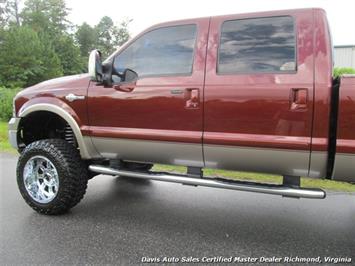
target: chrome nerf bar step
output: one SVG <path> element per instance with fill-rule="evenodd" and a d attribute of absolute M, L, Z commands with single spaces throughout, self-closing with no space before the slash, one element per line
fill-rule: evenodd
<path fill-rule="evenodd" d="M 201 186 L 219 188 L 243 191 L 254 192 L 277 195 L 288 197 L 301 198 L 322 199 L 326 197 L 325 191 L 318 189 L 313 189 L 293 187 L 282 185 L 264 184 L 258 183 L 237 181 L 213 178 L 197 178 L 189 177 L 167 173 L 141 172 L 136 172 L 111 168 L 99 165 L 90 165 L 89 170 L 93 172 L 108 175 L 117 175 L 136 178 L 155 180 L 176 183 L 181 183 L 186 185 Z"/>

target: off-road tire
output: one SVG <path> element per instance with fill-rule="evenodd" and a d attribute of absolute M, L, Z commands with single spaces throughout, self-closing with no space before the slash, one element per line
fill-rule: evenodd
<path fill-rule="evenodd" d="M 39 213 L 49 215 L 61 214 L 78 204 L 83 197 L 86 191 L 88 180 L 88 173 L 86 165 L 81 158 L 78 150 L 71 144 L 61 139 L 47 139 L 34 142 L 28 145 L 22 152 L 17 165 L 17 181 L 20 192 L 27 204 Z M 42 156 L 50 160 L 58 172 L 59 186 L 57 194 L 50 202 L 44 204 L 36 201 L 29 195 L 25 187 L 23 179 L 23 174 L 24 168 L 28 160 L 37 155 Z"/>

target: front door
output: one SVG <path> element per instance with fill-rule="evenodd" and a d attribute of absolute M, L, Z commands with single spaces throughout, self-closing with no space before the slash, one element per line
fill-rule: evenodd
<path fill-rule="evenodd" d="M 117 90 L 117 86 L 106 88 L 91 81 L 88 94 L 88 107 L 91 139 L 99 153 L 106 158 L 117 158 L 125 160 L 148 162 L 154 162 L 192 166 L 203 166 L 202 145 L 202 100 L 204 80 L 204 71 L 209 19 L 199 19 L 197 20 L 188 20 L 178 23 L 167 23 L 149 29 L 123 47 L 115 56 L 113 65 L 116 71 L 120 72 L 128 68 L 138 73 L 139 78 L 135 85 L 126 91 Z M 119 77 L 112 78 L 116 84 L 120 83 Z"/>
<path fill-rule="evenodd" d="M 301 11 L 287 11 L 259 13 L 255 15 L 233 15 L 212 18 L 211 22 L 208 49 L 205 91 L 204 152 L 206 166 L 227 169 L 250 171 L 256 171 L 300 176 L 308 174 L 309 165 L 314 92 L 313 87 L 313 30 L 312 11 L 307 12 Z"/>

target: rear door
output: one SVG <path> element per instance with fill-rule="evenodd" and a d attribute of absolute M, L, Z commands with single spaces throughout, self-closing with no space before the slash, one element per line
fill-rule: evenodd
<path fill-rule="evenodd" d="M 131 69 L 138 73 L 139 78 L 135 85 L 127 91 L 118 90 L 116 85 L 120 83 L 119 77 L 114 77 L 116 84 L 109 89 L 94 83 L 90 84 L 88 96 L 88 107 L 90 123 L 90 131 L 93 143 L 102 156 L 108 158 L 117 158 L 126 160 L 197 166 L 203 166 L 202 145 L 202 101 L 209 18 L 162 24 L 149 29 L 138 36 L 119 51 L 115 57 L 113 66 L 119 72 L 127 68 Z"/>
<path fill-rule="evenodd" d="M 223 16 L 212 18 L 211 22 L 208 49 L 204 100 L 205 104 L 204 135 L 204 155 L 206 167 L 215 167 L 219 168 L 293 175 L 307 175 L 309 166 L 313 105 L 313 31 L 312 10 L 269 12 L 255 14 Z"/>

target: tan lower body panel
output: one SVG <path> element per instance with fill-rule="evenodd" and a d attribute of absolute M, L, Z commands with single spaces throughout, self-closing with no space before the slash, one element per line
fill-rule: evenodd
<path fill-rule="evenodd" d="M 112 159 L 116 158 L 131 161 L 158 163 L 188 166 L 202 167 L 244 171 L 268 173 L 281 175 L 308 176 L 309 172 L 309 152 L 305 151 L 297 151 L 293 150 L 245 147 L 226 146 L 220 145 L 203 145 L 204 157 L 203 160 L 202 144 L 156 141 L 152 141 L 128 139 L 93 137 L 92 141 L 102 157 Z M 322 168 L 322 155 L 314 161 L 315 168 L 313 176 L 318 177 Z"/>
<path fill-rule="evenodd" d="M 83 139 L 84 142 L 86 147 L 87 147 L 87 150 L 90 155 L 90 159 L 96 158 L 100 158 L 101 155 L 98 153 L 92 141 L 91 137 L 87 136 L 84 136 Z M 87 159 L 86 157 L 85 159 Z"/>
<path fill-rule="evenodd" d="M 355 182 L 355 155 L 351 154 L 337 153 L 335 159 L 335 161 L 333 175 L 332 179 L 340 181 L 353 182 Z"/>
<path fill-rule="evenodd" d="M 269 149 L 246 147 L 237 147 L 214 145 L 204 145 L 204 150 L 205 166 L 209 168 L 213 168 L 233 170 L 268 173 L 281 175 L 304 176 L 308 176 L 309 162 L 309 152 L 305 151 L 298 151 L 278 149 Z"/>
<path fill-rule="evenodd" d="M 117 158 L 130 161 L 146 162 L 168 164 L 190 166 L 199 167 L 203 167 L 202 144 L 196 144 L 192 143 L 190 144 L 175 142 L 153 141 L 130 139 L 109 138 L 93 137 L 91 138 L 97 150 L 101 155 L 102 157 L 112 159 Z"/>
<path fill-rule="evenodd" d="M 325 178 L 327 174 L 327 167 L 328 153 L 324 151 L 313 151 L 311 154 L 310 168 L 308 176 L 314 178 Z"/>

